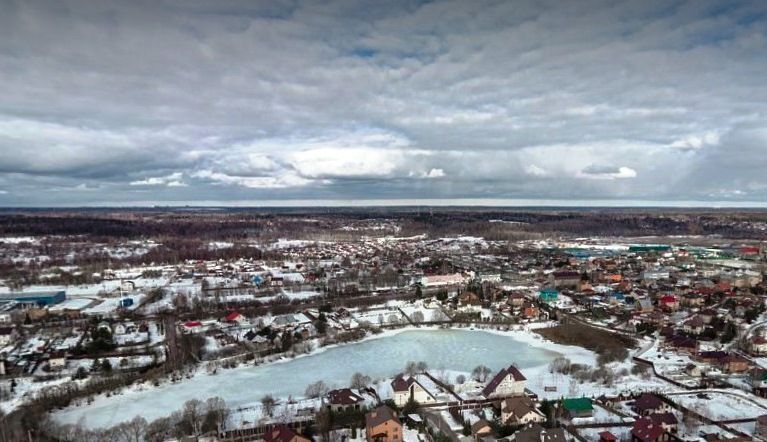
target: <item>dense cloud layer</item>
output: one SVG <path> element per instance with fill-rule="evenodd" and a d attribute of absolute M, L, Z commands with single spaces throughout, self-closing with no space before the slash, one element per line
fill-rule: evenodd
<path fill-rule="evenodd" d="M 66 1 L 0 1 L 0 205 L 122 203 L 137 201 L 217 201 L 279 199 L 499 198 L 760 201 L 767 195 L 767 2 L 696 1 L 390 1 L 332 1 Z"/>

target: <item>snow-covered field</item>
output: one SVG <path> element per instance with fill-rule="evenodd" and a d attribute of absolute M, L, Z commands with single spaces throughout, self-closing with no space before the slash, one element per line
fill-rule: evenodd
<path fill-rule="evenodd" d="M 683 406 L 694 410 L 706 417 L 715 420 L 728 420 L 750 418 L 754 418 L 767 413 L 767 407 L 759 405 L 753 400 L 747 399 L 740 394 L 720 392 L 706 392 L 702 394 L 693 393 L 680 395 L 674 395 L 670 398 L 675 402 Z"/>

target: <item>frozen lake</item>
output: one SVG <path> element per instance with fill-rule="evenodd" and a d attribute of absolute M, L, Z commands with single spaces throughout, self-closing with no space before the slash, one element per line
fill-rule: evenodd
<path fill-rule="evenodd" d="M 494 372 L 515 362 L 522 369 L 548 364 L 558 353 L 524 343 L 507 336 L 480 331 L 450 329 L 432 330 L 405 330 L 397 334 L 332 348 L 307 356 L 281 362 L 220 371 L 217 375 L 202 374 L 175 384 L 165 384 L 160 387 L 128 392 L 108 398 L 99 398 L 90 405 L 75 407 L 56 413 L 55 418 L 61 422 L 74 423 L 82 420 L 89 427 L 110 426 L 140 414 L 150 421 L 181 408 L 184 402 L 194 398 L 204 400 L 209 397 L 221 396 L 231 408 L 256 403 L 265 393 L 278 397 L 302 397 L 307 385 L 321 379 L 332 387 L 346 387 L 355 372 L 361 372 L 375 379 L 393 376 L 402 371 L 407 361 L 426 361 L 431 370 L 445 369 L 469 372 L 477 365 L 483 364 L 491 368 Z"/>

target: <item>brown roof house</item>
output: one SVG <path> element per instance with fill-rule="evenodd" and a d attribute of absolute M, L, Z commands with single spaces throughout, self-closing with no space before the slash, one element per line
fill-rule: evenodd
<path fill-rule="evenodd" d="M 651 415 L 649 414 L 664 413 L 670 411 L 670 406 L 661 400 L 658 396 L 648 393 L 644 393 L 635 401 L 634 410 L 637 414 L 644 416 Z"/>
<path fill-rule="evenodd" d="M 437 399 L 421 381 L 425 381 L 424 377 L 417 375 L 416 377 L 410 376 L 406 379 L 402 375 L 398 375 L 391 383 L 392 388 L 394 395 L 394 401 L 397 406 L 403 406 L 412 398 L 417 404 L 424 404 L 437 402 Z"/>
<path fill-rule="evenodd" d="M 309 439 L 297 433 L 285 424 L 280 424 L 275 426 L 270 430 L 269 430 L 262 436 L 263 442 L 311 442 Z"/>
<path fill-rule="evenodd" d="M 329 391 L 328 396 L 328 405 L 332 411 L 360 410 L 365 401 L 364 398 L 348 388 Z"/>
<path fill-rule="evenodd" d="M 515 396 L 519 396 L 524 395 L 526 379 L 515 366 L 512 365 L 499 371 L 495 376 L 481 392 L 487 398 L 499 398 Z"/>
<path fill-rule="evenodd" d="M 670 440 L 671 438 L 670 434 L 664 430 L 663 426 L 655 422 L 648 417 L 644 417 L 636 421 L 631 431 L 632 438 L 632 442 L 664 442 Z"/>
<path fill-rule="evenodd" d="M 562 428 L 558 428 L 544 429 L 540 424 L 534 424 L 526 428 L 518 431 L 513 434 L 511 440 L 517 442 L 566 442 L 565 430 Z"/>
<path fill-rule="evenodd" d="M 381 406 L 365 414 L 366 430 L 367 442 L 401 442 L 403 437 L 402 428 L 402 424 L 392 409 L 386 406 Z"/>
<path fill-rule="evenodd" d="M 519 426 L 534 423 L 541 423 L 546 420 L 545 416 L 537 410 L 533 401 L 529 397 L 523 396 L 518 396 L 505 399 L 501 405 L 501 420 L 506 425 Z"/>
<path fill-rule="evenodd" d="M 493 431 L 491 426 L 487 420 L 483 419 L 479 419 L 478 421 L 474 423 L 471 427 L 471 431 L 473 436 L 476 441 L 478 441 L 487 436 L 492 435 Z"/>

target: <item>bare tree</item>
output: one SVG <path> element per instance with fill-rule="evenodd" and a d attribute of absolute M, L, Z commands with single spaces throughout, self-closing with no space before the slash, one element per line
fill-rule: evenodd
<path fill-rule="evenodd" d="M 424 361 L 419 361 L 416 365 L 416 367 L 417 371 L 421 373 L 425 372 L 428 368 L 428 364 Z"/>
<path fill-rule="evenodd" d="M 121 434 L 126 442 L 141 442 L 145 440 L 145 436 L 147 432 L 148 423 L 147 423 L 146 419 L 140 416 L 136 416 L 131 420 L 122 424 L 119 430 Z"/>
<path fill-rule="evenodd" d="M 318 398 L 324 396 L 328 392 L 329 388 L 324 382 L 320 380 L 308 386 L 305 391 L 305 395 L 309 398 Z"/>
<path fill-rule="evenodd" d="M 417 363 L 414 361 L 408 361 L 405 367 L 405 373 L 411 376 L 416 374 L 417 372 Z"/>
<path fill-rule="evenodd" d="M 191 434 L 196 435 L 200 434 L 200 426 L 199 424 L 203 415 L 204 406 L 201 400 L 193 399 L 184 403 L 182 414 L 182 425 L 191 431 Z"/>
<path fill-rule="evenodd" d="M 461 374 L 462 375 L 458 375 L 456 379 L 456 383 L 459 385 L 461 385 L 466 382 L 466 378 L 465 376 Z"/>
<path fill-rule="evenodd" d="M 370 377 L 359 372 L 354 373 L 351 379 L 350 386 L 351 388 L 358 389 L 366 388 L 371 382 L 371 378 Z"/>
<path fill-rule="evenodd" d="M 411 316 L 411 320 L 416 323 L 421 323 L 425 321 L 424 314 L 420 311 L 415 311 Z"/>
<path fill-rule="evenodd" d="M 472 370 L 472 377 L 476 380 L 484 383 L 491 371 L 489 368 L 483 365 L 479 365 Z"/>
<path fill-rule="evenodd" d="M 263 411 L 265 412 L 267 416 L 272 417 L 276 404 L 276 400 L 270 395 L 264 395 L 260 400 L 262 407 Z"/>
<path fill-rule="evenodd" d="M 204 422 L 204 427 L 206 432 L 215 430 L 219 431 L 229 417 L 229 409 L 223 398 L 219 397 L 213 397 L 206 400 L 206 414 Z"/>

